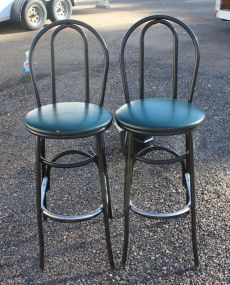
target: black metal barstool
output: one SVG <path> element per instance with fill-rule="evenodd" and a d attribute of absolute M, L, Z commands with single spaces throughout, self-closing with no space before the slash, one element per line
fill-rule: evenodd
<path fill-rule="evenodd" d="M 74 20 L 63 20 L 51 24 L 42 29 L 33 40 L 30 51 L 29 62 L 31 70 L 31 76 L 37 103 L 37 108 L 29 112 L 26 116 L 25 121 L 25 125 L 28 131 L 36 136 L 36 195 L 37 213 L 40 253 L 40 268 L 44 269 L 44 256 L 43 217 L 52 219 L 56 221 L 70 223 L 86 221 L 95 217 L 102 213 L 104 214 L 104 219 L 106 242 L 110 266 L 114 269 L 114 264 L 110 237 L 109 218 L 112 218 L 111 203 L 105 153 L 105 148 L 103 136 L 103 132 L 109 128 L 112 122 L 112 115 L 107 109 L 103 107 L 107 78 L 109 63 L 109 54 L 105 43 L 101 36 L 90 26 L 85 23 Z M 46 203 L 46 194 L 50 187 L 50 171 L 52 167 L 57 168 L 74 168 L 84 166 L 94 162 L 99 170 L 102 200 L 102 205 L 97 209 L 86 214 L 73 216 L 62 215 L 53 213 L 48 210 Z M 84 45 L 85 77 L 85 102 L 57 102 L 56 95 L 55 60 L 55 50 L 54 45 L 56 36 L 64 29 L 71 29 L 79 33 L 83 41 Z M 51 68 L 52 90 L 52 104 L 42 106 L 39 93 L 33 64 L 34 51 L 39 41 L 45 33 L 53 29 L 51 39 Z M 104 67 L 102 85 L 102 90 L 99 103 L 95 104 L 90 103 L 89 82 L 89 67 L 88 44 L 85 31 L 92 33 L 98 41 L 104 54 Z M 50 161 L 46 159 L 45 143 L 47 139 L 70 139 L 85 138 L 91 136 L 96 137 L 96 154 L 87 153 L 76 149 L 67 151 L 60 153 Z M 57 162 L 58 159 L 71 154 L 77 154 L 85 157 L 81 161 L 69 163 L 61 163 Z"/>
<path fill-rule="evenodd" d="M 130 210 L 144 217 L 155 219 L 167 219 L 176 218 L 186 214 L 191 213 L 192 236 L 192 241 L 195 265 L 198 266 L 198 253 L 197 248 L 196 225 L 195 192 L 193 149 L 193 144 L 192 131 L 204 120 L 205 116 L 204 111 L 192 103 L 194 90 L 198 71 L 200 56 L 198 41 L 192 30 L 185 24 L 181 21 L 173 17 L 162 15 L 157 15 L 144 18 L 133 25 L 126 34 L 122 42 L 120 62 L 126 104 L 121 107 L 116 113 L 116 121 L 118 125 L 128 133 L 128 148 L 126 156 L 125 181 L 124 192 L 124 243 L 122 261 L 122 265 L 126 266 L 129 236 L 129 214 Z M 163 165 L 175 163 L 180 163 L 182 168 L 182 179 L 186 192 L 186 205 L 180 210 L 173 212 L 162 213 L 142 210 L 134 205 L 130 198 L 134 161 L 139 161 L 155 165 Z M 161 24 L 169 28 L 172 32 L 174 41 L 173 62 L 173 90 L 172 99 L 168 98 L 144 98 L 144 61 L 145 35 L 148 29 L 157 24 Z M 187 32 L 191 39 L 195 50 L 195 60 L 190 88 L 187 100 L 180 100 L 177 96 L 178 53 L 178 34 L 173 24 L 180 26 L 183 30 Z M 130 99 L 125 60 L 125 51 L 126 45 L 131 34 L 140 26 L 142 27 L 140 38 L 139 55 L 139 100 L 131 101 Z M 155 145 L 145 148 L 135 153 L 133 149 L 134 136 L 139 134 L 153 136 L 166 136 L 185 135 L 185 144 L 186 152 L 183 154 L 179 154 L 175 151 L 167 147 Z M 160 151 L 171 154 L 174 158 L 164 159 L 152 159 L 145 156 L 147 154 L 155 151 Z"/>

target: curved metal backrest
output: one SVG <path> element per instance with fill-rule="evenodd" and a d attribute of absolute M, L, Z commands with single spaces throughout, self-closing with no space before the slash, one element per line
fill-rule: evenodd
<path fill-rule="evenodd" d="M 52 92 L 52 102 L 56 104 L 56 87 L 55 64 L 55 51 L 54 47 L 55 39 L 58 33 L 64 29 L 69 28 L 74 30 L 79 33 L 82 38 L 84 44 L 85 80 L 85 102 L 89 103 L 90 99 L 89 84 L 89 58 L 88 54 L 89 50 L 88 45 L 88 41 L 85 33 L 82 28 L 84 28 L 92 33 L 96 38 L 99 42 L 101 46 L 104 53 L 104 68 L 102 86 L 102 91 L 100 99 L 99 105 L 103 106 L 107 80 L 109 64 L 109 55 L 107 47 L 103 39 L 94 28 L 83 22 L 75 20 L 62 20 L 53 23 L 45 27 L 37 34 L 32 43 L 29 56 L 29 63 L 31 72 L 31 76 L 35 95 L 38 107 L 42 106 L 40 98 L 34 69 L 33 62 L 34 51 L 40 38 L 47 32 L 53 28 L 57 27 L 53 32 L 51 36 L 51 70 Z"/>
<path fill-rule="evenodd" d="M 177 97 L 177 85 L 178 63 L 178 36 L 177 32 L 172 23 L 175 23 L 182 27 L 188 34 L 192 40 L 195 51 L 195 59 L 192 78 L 188 96 L 188 101 L 192 103 L 197 76 L 199 66 L 200 56 L 199 46 L 198 41 L 195 35 L 191 29 L 184 23 L 178 19 L 170 16 L 162 15 L 154 15 L 142 19 L 135 23 L 128 31 L 125 35 L 122 42 L 121 48 L 120 61 L 120 65 L 122 76 L 123 85 L 125 96 L 126 103 L 130 102 L 128 83 L 125 62 L 125 48 L 128 40 L 131 34 L 141 25 L 145 24 L 141 32 L 139 52 L 140 52 L 139 61 L 139 95 L 140 99 L 144 99 L 144 51 L 145 35 L 147 30 L 152 26 L 158 24 L 162 24 L 168 27 L 171 31 L 173 35 L 174 46 L 173 55 L 173 94 L 172 96 L 175 100 Z"/>

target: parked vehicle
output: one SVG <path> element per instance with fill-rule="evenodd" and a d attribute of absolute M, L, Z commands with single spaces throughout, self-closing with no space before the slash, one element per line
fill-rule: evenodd
<path fill-rule="evenodd" d="M 65 19 L 70 18 L 72 14 L 72 6 L 74 6 L 74 0 L 0 0 L 0 22 L 10 20 L 19 22 L 25 27 L 30 30 L 36 30 L 42 28 L 47 18 L 53 21 Z"/>
<path fill-rule="evenodd" d="M 230 20 L 230 0 L 216 0 L 216 17 L 224 20 Z"/>

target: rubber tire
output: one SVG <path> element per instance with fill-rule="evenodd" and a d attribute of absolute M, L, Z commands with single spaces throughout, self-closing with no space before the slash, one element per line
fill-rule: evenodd
<path fill-rule="evenodd" d="M 37 0 L 31 0 L 33 1 L 26 2 L 22 10 L 21 18 L 21 22 L 24 27 L 29 30 L 37 30 L 41 29 L 44 25 L 47 19 L 47 11 L 45 6 L 41 1 Z M 36 25 L 30 23 L 29 18 L 28 12 L 29 10 L 32 6 L 35 6 L 41 9 L 42 13 L 42 18 L 40 22 Z"/>
<path fill-rule="evenodd" d="M 72 13 L 72 4 L 70 0 L 54 0 L 50 2 L 48 8 L 48 17 L 52 22 L 60 20 L 69 19 L 71 17 Z M 57 4 L 60 1 L 65 1 L 68 6 L 68 12 L 65 18 L 60 18 L 56 13 L 55 8 Z"/>

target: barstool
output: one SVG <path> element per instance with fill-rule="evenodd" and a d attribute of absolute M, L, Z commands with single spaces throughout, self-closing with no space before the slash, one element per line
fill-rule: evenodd
<path fill-rule="evenodd" d="M 133 25 L 124 36 L 121 47 L 120 64 L 122 76 L 125 99 L 126 103 L 117 110 L 116 115 L 116 122 L 120 128 L 124 129 L 127 133 L 128 139 L 128 145 L 126 155 L 126 159 L 124 193 L 124 241 L 122 261 L 122 265 L 126 266 L 129 236 L 129 216 L 130 210 L 137 214 L 148 218 L 157 219 L 167 219 L 176 218 L 191 212 L 192 240 L 195 266 L 198 266 L 198 253 L 197 248 L 196 225 L 195 190 L 193 151 L 193 140 L 192 133 L 195 128 L 202 123 L 205 117 L 204 111 L 193 103 L 193 96 L 197 75 L 199 65 L 200 55 L 198 42 L 192 30 L 183 22 L 171 16 L 159 15 L 154 15 L 142 19 Z M 163 165 L 175 163 L 180 163 L 182 168 L 182 179 L 186 192 L 186 205 L 181 209 L 177 211 L 164 213 L 160 212 L 146 211 L 135 206 L 130 199 L 134 162 L 139 161 L 155 165 Z M 164 98 L 145 98 L 144 93 L 144 63 L 145 41 L 145 35 L 148 29 L 152 26 L 161 24 L 169 28 L 173 35 L 174 50 L 173 53 L 173 89 L 172 100 L 166 96 Z M 173 24 L 180 26 L 191 38 L 195 51 L 195 59 L 190 89 L 186 100 L 178 99 L 177 94 L 178 52 L 178 34 Z M 129 83 L 127 77 L 127 69 L 125 59 L 125 55 L 126 45 L 132 33 L 140 26 L 143 27 L 140 34 L 139 57 L 139 99 L 131 102 L 129 92 Z M 133 147 L 134 141 L 133 137 L 138 135 L 155 136 L 167 136 L 184 135 L 186 152 L 183 154 L 179 154 L 174 150 L 167 147 L 156 145 L 148 146 L 134 153 Z M 169 153 L 173 157 L 166 159 L 154 159 L 144 156 L 153 151 L 161 151 L 164 153 Z"/>
<path fill-rule="evenodd" d="M 72 20 L 63 20 L 51 24 L 42 29 L 34 39 L 30 50 L 29 61 L 32 81 L 37 103 L 37 108 L 29 112 L 26 116 L 25 121 L 25 125 L 28 131 L 36 137 L 36 195 L 37 217 L 40 252 L 40 268 L 44 269 L 44 252 L 43 219 L 49 218 L 59 222 L 73 223 L 89 220 L 103 213 L 104 219 L 106 242 L 110 266 L 113 268 L 114 264 L 110 238 L 109 218 L 112 218 L 111 203 L 104 145 L 103 133 L 109 128 L 112 122 L 112 115 L 107 109 L 103 107 L 108 71 L 109 61 L 109 54 L 105 43 L 101 36 L 90 26 L 83 22 Z M 84 166 L 94 162 L 99 170 L 102 201 L 102 205 L 98 208 L 86 214 L 73 216 L 62 215 L 51 212 L 47 206 L 46 199 L 47 191 L 51 188 L 50 181 L 51 168 L 74 168 Z M 60 32 L 67 29 L 75 30 L 80 35 L 84 43 L 85 102 L 57 102 L 56 95 L 55 60 L 55 50 L 54 45 L 56 37 Z M 51 68 L 52 90 L 52 100 L 51 104 L 42 106 L 34 69 L 34 51 L 40 39 L 51 29 L 54 29 L 51 34 Z M 89 83 L 89 69 L 88 42 L 85 31 L 93 34 L 104 54 L 104 67 L 102 83 L 102 89 L 98 104 L 94 104 L 90 103 Z M 60 153 L 51 160 L 47 160 L 46 155 L 46 140 L 51 139 L 56 140 L 86 138 L 92 136 L 96 139 L 96 154 L 87 153 L 76 149 L 70 150 Z M 71 154 L 78 154 L 85 158 L 77 162 L 65 163 L 59 163 L 57 160 Z"/>

